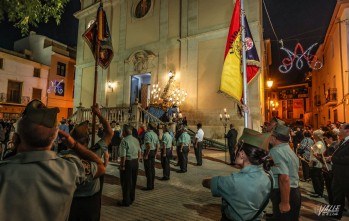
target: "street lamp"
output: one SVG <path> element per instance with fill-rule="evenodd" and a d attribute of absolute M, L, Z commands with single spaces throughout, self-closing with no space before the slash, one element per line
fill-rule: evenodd
<path fill-rule="evenodd" d="M 219 117 L 220 115 L 220 120 L 222 123 L 224 127 L 224 133 L 225 149 L 225 162 L 227 162 L 227 158 L 226 160 L 227 156 L 226 157 L 227 150 L 227 144 L 225 136 L 226 134 L 226 130 L 228 123 L 230 119 L 230 115 L 228 113 L 227 115 L 227 110 L 228 109 L 224 108 L 224 115 L 220 114 Z"/>
<path fill-rule="evenodd" d="M 267 87 L 270 89 L 273 85 L 273 79 L 272 81 L 269 77 L 269 80 L 267 82 Z"/>
<path fill-rule="evenodd" d="M 271 103 L 270 98 L 271 93 L 270 91 L 273 85 L 273 79 L 272 81 L 269 77 L 269 80 L 265 83 L 267 83 L 267 86 L 269 90 L 267 93 L 268 98 L 267 105 L 268 108 L 267 113 L 267 120 L 270 121 L 270 112 L 271 114 L 270 109 L 270 101 Z"/>

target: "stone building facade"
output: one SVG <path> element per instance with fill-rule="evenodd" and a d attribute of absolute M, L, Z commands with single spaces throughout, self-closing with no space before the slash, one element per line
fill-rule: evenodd
<path fill-rule="evenodd" d="M 144 103 L 144 99 L 149 99 L 150 85 L 158 84 L 163 88 L 169 79 L 168 74 L 170 70 L 175 76 L 176 84 L 187 92 L 186 102 L 180 106 L 183 115 L 187 117 L 189 125 L 194 127 L 198 122 L 202 122 L 205 135 L 212 138 L 222 137 L 224 129 L 218 115 L 226 108 L 231 120 L 242 132 L 243 119 L 237 115 L 238 110 L 234 101 L 217 93 L 219 87 L 227 35 L 234 6 L 234 1 L 227 0 L 114 0 L 112 1 L 103 1 L 105 12 L 106 10 L 114 51 L 114 57 L 108 69 L 98 68 L 98 87 L 97 102 L 107 107 L 120 106 L 128 106 L 137 99 Z M 81 0 L 81 10 L 74 14 L 79 21 L 76 69 L 74 107 L 80 106 L 89 107 L 92 103 L 94 79 L 95 62 L 91 51 L 83 39 L 82 35 L 95 18 L 99 3 L 92 0 Z M 251 125 L 253 129 L 259 130 L 264 120 L 264 82 L 262 73 L 249 86 L 249 101 Z M 262 15 L 261 0 L 244 1 L 246 14 L 261 62 L 263 62 L 263 42 L 261 21 Z"/>

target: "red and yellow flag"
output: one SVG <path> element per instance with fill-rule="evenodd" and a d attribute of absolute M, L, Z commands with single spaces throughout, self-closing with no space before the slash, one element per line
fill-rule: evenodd
<path fill-rule="evenodd" d="M 220 91 L 232 97 L 238 101 L 240 101 L 242 97 L 243 86 L 242 65 L 241 54 L 242 50 L 241 31 L 241 15 L 240 0 L 236 0 L 234 9 L 231 21 L 227 40 L 226 45 L 223 68 L 221 78 Z M 247 62 L 246 60 L 247 68 L 247 82 L 249 83 L 257 74 L 259 70 L 259 60 L 257 52 L 251 35 L 248 26 L 246 18 L 244 18 L 246 26 L 246 52 Z"/>

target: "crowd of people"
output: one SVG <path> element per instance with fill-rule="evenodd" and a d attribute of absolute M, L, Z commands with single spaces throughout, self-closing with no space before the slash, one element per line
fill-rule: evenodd
<path fill-rule="evenodd" d="M 139 162 L 143 162 L 147 180 L 146 185 L 142 190 L 149 191 L 154 190 L 155 170 L 155 159 L 159 155 L 163 171 L 162 181 L 170 180 L 170 161 L 172 157 L 173 147 L 177 148 L 178 173 L 187 173 L 188 155 L 190 147 L 194 146 L 198 166 L 202 166 L 202 143 L 204 134 L 201 123 L 197 124 L 198 130 L 194 140 L 189 136 L 187 126 L 173 122 L 167 125 L 156 124 L 152 122 L 142 125 L 138 130 L 130 124 L 121 125 L 116 121 L 109 122 L 104 118 L 97 104 L 91 107 L 92 112 L 96 115 L 100 123 L 97 134 L 100 138 L 96 143 L 91 143 L 91 123 L 87 121 L 76 124 L 65 119 L 57 122 L 58 108 L 47 108 L 40 100 L 33 100 L 27 106 L 13 129 L 12 138 L 7 139 L 12 143 L 12 147 L 7 149 L 8 153 L 0 163 L 0 200 L 4 202 L 11 201 L 11 203 L 1 203 L 0 211 L 9 211 L 0 215 L 0 220 L 65 220 L 75 221 L 80 220 L 99 220 L 101 208 L 101 195 L 103 187 L 104 175 L 108 162 L 113 161 L 119 163 L 122 197 L 117 206 L 129 206 L 135 201 L 135 190 L 137 181 Z M 24 192 L 30 190 L 33 197 L 25 198 L 19 202 L 10 199 L 20 199 Z M 39 213 L 34 207 L 39 204 L 32 203 L 36 200 L 44 204 Z M 9 212 L 25 206 L 21 213 L 14 214 Z M 17 177 L 21 177 L 22 182 L 18 181 Z"/>
<path fill-rule="evenodd" d="M 155 158 L 159 159 L 163 168 L 161 182 L 170 180 L 170 162 L 174 148 L 176 148 L 178 173 L 186 173 L 188 169 L 188 155 L 190 148 L 194 148 L 196 166 L 203 166 L 202 154 L 204 134 L 201 123 L 197 123 L 197 131 L 193 138 L 189 135 L 187 126 L 181 123 L 172 122 L 165 125 L 153 123 L 143 124 L 137 129 L 129 124 L 121 125 L 116 121 L 108 122 L 101 113 L 98 104 L 91 107 L 92 112 L 97 116 L 100 123 L 97 134 L 101 138 L 95 143 L 91 143 L 91 132 L 90 122 L 85 121 L 76 125 L 64 119 L 58 124 L 56 119 L 59 108 L 47 108 L 40 100 L 33 100 L 28 104 L 19 120 L 9 128 L 12 133 L 9 137 L 13 147 L 10 155 L 0 162 L 0 200 L 7 203 L 0 204 L 0 211 L 9 211 L 0 215 L 0 220 L 28 220 L 28 216 L 34 220 L 99 220 L 105 169 L 110 160 L 119 163 L 122 197 L 117 206 L 128 207 L 135 201 L 135 191 L 140 161 L 144 166 L 146 184 L 142 191 L 154 191 L 155 169 Z M 314 130 L 307 128 L 297 128 L 293 130 L 280 119 L 274 118 L 264 125 L 263 133 L 246 128 L 238 139 L 238 134 L 233 124 L 225 137 L 228 141 L 230 164 L 242 170 L 227 176 L 220 176 L 204 179 L 202 185 L 211 190 L 213 196 L 222 197 L 222 221 L 231 220 L 260 220 L 270 199 L 273 206 L 273 214 L 267 215 L 267 220 L 298 220 L 301 206 L 301 194 L 299 188 L 299 181 L 312 182 L 314 190 L 312 197 L 323 197 L 324 187 L 327 188 L 329 205 L 340 205 L 339 213 L 335 217 L 340 219 L 345 208 L 345 198 L 349 198 L 349 141 L 349 124 L 345 123 L 338 126 L 333 124 Z M 45 202 L 40 210 L 36 210 L 34 201 Z M 32 197 L 20 197 L 29 191 Z M 300 164 L 303 172 L 301 180 L 299 174 Z M 10 212 L 22 208 L 20 213 Z M 4 128 L 1 121 L 0 128 Z M 20 176 L 21 182 L 17 181 Z M 20 200 L 10 200 L 15 198 Z"/>

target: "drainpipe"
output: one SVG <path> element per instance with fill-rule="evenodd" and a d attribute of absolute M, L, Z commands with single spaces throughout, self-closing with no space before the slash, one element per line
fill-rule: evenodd
<path fill-rule="evenodd" d="M 346 122 L 346 109 L 345 105 L 346 105 L 345 99 L 344 86 L 344 77 L 343 64 L 343 60 L 342 41 L 342 34 L 341 25 L 343 21 L 340 21 L 338 22 L 339 26 L 339 38 L 340 54 L 340 64 L 341 70 L 342 86 L 342 100 L 343 108 L 344 122 Z"/>

